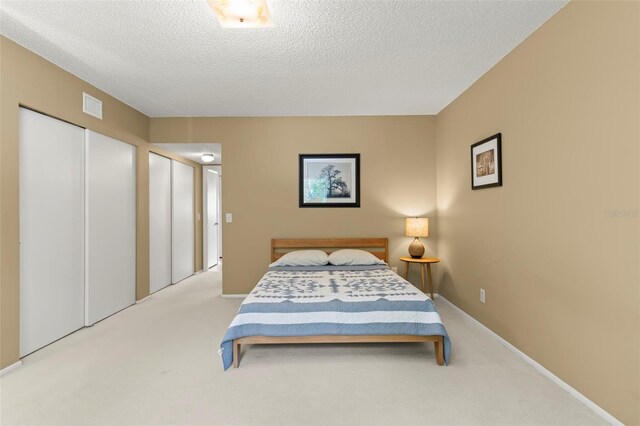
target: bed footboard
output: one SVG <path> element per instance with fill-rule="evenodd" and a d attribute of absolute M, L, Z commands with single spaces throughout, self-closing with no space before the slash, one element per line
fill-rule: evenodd
<path fill-rule="evenodd" d="M 242 344 L 307 344 L 330 343 L 386 343 L 393 342 L 397 343 L 420 342 L 433 342 L 435 351 L 437 364 L 441 366 L 444 365 L 444 337 L 439 335 L 429 336 L 405 335 L 356 335 L 352 336 L 330 335 L 319 335 L 315 336 L 290 336 L 284 337 L 252 336 L 244 337 L 233 340 L 233 367 L 238 369 Z"/>

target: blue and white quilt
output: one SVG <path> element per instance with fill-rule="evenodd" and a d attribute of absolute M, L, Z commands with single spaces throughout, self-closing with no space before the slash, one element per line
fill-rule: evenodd
<path fill-rule="evenodd" d="M 395 334 L 418 335 L 442 335 L 444 339 L 444 360 L 448 362 L 451 344 L 444 326 L 432 300 L 426 295 L 384 265 L 370 266 L 282 267 L 269 270 L 243 302 L 221 343 L 221 352 L 224 369 L 229 368 L 233 361 L 232 344 L 234 339 L 256 335 L 273 337 L 321 335 L 390 335 Z"/>

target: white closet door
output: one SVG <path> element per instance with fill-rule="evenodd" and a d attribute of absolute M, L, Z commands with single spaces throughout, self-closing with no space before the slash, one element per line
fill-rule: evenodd
<path fill-rule="evenodd" d="M 172 283 L 171 268 L 171 231 L 172 227 L 171 218 L 172 205 L 171 200 L 171 160 L 165 157 L 150 152 L 149 159 L 149 185 L 150 233 L 150 293 L 156 292 Z"/>
<path fill-rule="evenodd" d="M 207 170 L 206 174 L 207 178 L 207 225 L 208 229 L 207 238 L 207 244 L 208 250 L 207 255 L 208 259 L 207 268 L 210 268 L 218 264 L 219 257 L 218 248 L 218 242 L 219 238 L 218 231 L 219 227 L 218 206 L 218 202 L 219 196 L 218 192 L 219 182 L 219 175 L 217 171 L 213 170 Z"/>
<path fill-rule="evenodd" d="M 20 356 L 26 355 L 84 326 L 84 129 L 20 107 L 19 117 L 20 263 Z"/>
<path fill-rule="evenodd" d="M 194 168 L 188 165 L 172 160 L 172 282 L 176 283 L 186 278 L 194 273 L 194 233 L 195 229 L 194 222 Z"/>
<path fill-rule="evenodd" d="M 112 138 L 87 130 L 86 135 L 86 175 L 86 261 L 87 303 L 86 320 L 89 325 L 107 317 L 135 303 L 136 265 L 136 219 L 136 182 L 135 147 Z"/>

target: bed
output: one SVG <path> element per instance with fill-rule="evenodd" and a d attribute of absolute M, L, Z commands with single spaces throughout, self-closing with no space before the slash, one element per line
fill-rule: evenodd
<path fill-rule="evenodd" d="M 388 267 L 388 238 L 340 238 L 336 239 L 273 239 L 271 245 L 271 259 L 273 263 L 291 251 L 314 249 L 330 253 L 343 249 L 357 249 L 366 251 L 382 261 L 377 265 L 340 265 L 271 267 L 244 301 L 223 339 L 220 348 L 224 369 L 239 366 L 242 345 L 269 344 L 359 343 L 396 342 L 433 342 L 438 366 L 448 362 L 451 344 L 448 335 L 431 299 Z"/>

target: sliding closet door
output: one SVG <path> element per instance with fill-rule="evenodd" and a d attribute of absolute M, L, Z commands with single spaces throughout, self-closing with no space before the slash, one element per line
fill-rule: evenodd
<path fill-rule="evenodd" d="M 87 130 L 86 135 L 86 235 L 87 325 L 92 324 L 135 303 L 136 265 L 136 219 L 136 184 L 135 147 L 112 138 Z"/>
<path fill-rule="evenodd" d="M 172 160 L 172 282 L 175 283 L 193 274 L 194 270 L 194 233 L 195 229 L 194 224 L 194 168 L 185 164 Z"/>
<path fill-rule="evenodd" d="M 22 108 L 19 113 L 20 247 L 20 356 L 26 355 L 84 326 L 84 129 Z"/>
<path fill-rule="evenodd" d="M 165 157 L 150 152 L 149 159 L 149 181 L 150 239 L 150 293 L 156 292 L 172 283 L 171 268 L 171 231 L 172 227 L 171 214 L 172 207 L 171 198 L 171 160 Z"/>

